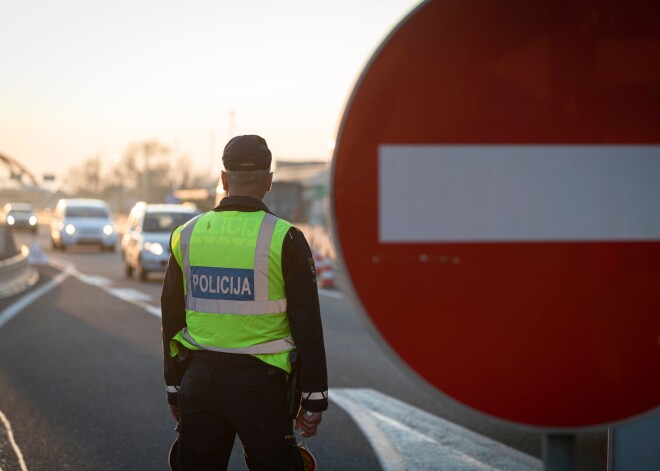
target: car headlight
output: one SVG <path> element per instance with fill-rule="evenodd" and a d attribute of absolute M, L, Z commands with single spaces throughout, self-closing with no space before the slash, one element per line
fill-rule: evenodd
<path fill-rule="evenodd" d="M 14 224 L 15 220 L 13 216 L 10 215 L 6 217 L 7 224 L 12 225 Z"/>
<path fill-rule="evenodd" d="M 103 228 L 103 233 L 107 236 L 111 235 L 114 231 L 113 227 L 110 225 L 105 225 Z"/>
<path fill-rule="evenodd" d="M 76 232 L 76 229 L 74 225 L 72 224 L 67 224 L 64 229 L 67 234 L 72 235 Z"/>
<path fill-rule="evenodd" d="M 37 224 L 37 220 L 36 216 L 30 216 L 29 220 L 29 224 L 33 226 Z"/>
<path fill-rule="evenodd" d="M 162 255 L 164 251 L 163 247 L 160 243 L 154 242 L 145 242 L 144 247 L 144 249 L 155 255 Z"/>

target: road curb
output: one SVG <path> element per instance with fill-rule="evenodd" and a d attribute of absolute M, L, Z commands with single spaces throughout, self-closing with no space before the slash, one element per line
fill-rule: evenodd
<path fill-rule="evenodd" d="M 30 288 L 36 284 L 39 278 L 39 272 L 27 262 L 31 250 L 26 246 L 22 246 L 19 253 L 7 259 L 0 261 L 0 300 L 22 292 Z"/>

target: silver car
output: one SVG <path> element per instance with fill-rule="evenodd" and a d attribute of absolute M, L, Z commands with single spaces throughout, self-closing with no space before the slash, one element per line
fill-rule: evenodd
<path fill-rule="evenodd" d="M 121 241 L 126 277 L 131 277 L 135 272 L 139 280 L 143 281 L 147 279 L 149 273 L 154 272 L 163 273 L 166 269 L 170 253 L 169 242 L 172 231 L 178 226 L 186 222 L 200 213 L 194 205 L 182 204 L 149 204 L 141 202 L 133 206 L 126 223 L 127 227 Z"/>
<path fill-rule="evenodd" d="M 102 200 L 94 199 L 61 199 L 56 206 L 51 223 L 51 241 L 53 248 L 65 249 L 72 246 L 83 245 L 97 245 L 103 250 L 114 251 L 117 243 L 117 235 L 115 230 L 113 218 L 109 205 Z"/>

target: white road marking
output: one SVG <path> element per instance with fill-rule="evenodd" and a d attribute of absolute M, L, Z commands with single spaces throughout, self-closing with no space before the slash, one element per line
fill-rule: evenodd
<path fill-rule="evenodd" d="M 99 287 L 111 295 L 125 301 L 145 309 L 148 313 L 157 317 L 161 317 L 161 310 L 159 306 L 154 306 L 148 303 L 152 300 L 152 296 L 138 290 L 131 288 L 118 288 L 112 286 L 112 280 L 99 276 L 92 276 L 84 274 L 78 271 L 75 266 L 63 260 L 51 258 L 51 265 L 61 269 L 68 270 L 71 274 L 84 283 Z"/>
<path fill-rule="evenodd" d="M 401 471 L 409 469 L 422 470 L 479 470 L 490 471 L 494 470 L 509 471 L 536 470 L 542 469 L 542 462 L 535 458 L 388 396 L 371 389 L 342 389 L 330 390 L 329 398 L 347 412 L 353 419 L 369 441 L 384 471 Z"/>
<path fill-rule="evenodd" d="M 389 429 L 396 432 L 399 435 L 407 436 L 409 441 L 417 442 L 423 448 L 428 445 L 433 448 L 439 449 L 442 456 L 442 462 L 451 463 L 451 469 L 464 469 L 490 471 L 497 471 L 498 469 L 491 466 L 476 459 L 471 456 L 451 447 L 438 442 L 432 438 L 402 423 L 397 420 L 379 413 L 373 412 L 374 417 L 376 418 Z M 420 468 L 416 467 L 425 463 L 416 463 L 415 470 Z M 407 463 L 406 469 L 411 469 L 410 463 Z M 418 461 L 418 456 L 415 456 L 415 460 Z"/>
<path fill-rule="evenodd" d="M 6 431 L 9 441 L 18 460 L 20 467 L 21 471 L 28 471 L 23 455 L 15 440 L 10 422 L 4 414 L 0 410 L 0 421 L 3 425 Z"/>
<path fill-rule="evenodd" d="M 138 290 L 131 288 L 120 288 L 109 287 L 105 288 L 105 292 L 106 291 L 114 296 L 132 303 L 139 302 L 144 302 L 151 301 L 152 297 L 149 295 Z"/>
<path fill-rule="evenodd" d="M 99 276 L 86 275 L 78 271 L 74 265 L 65 261 L 51 258 L 48 263 L 62 271 L 45 284 L 31 291 L 0 312 L 0 328 L 28 306 L 60 284 L 69 277 L 73 276 L 87 284 L 101 288 L 112 295 L 141 307 L 154 316 L 160 317 L 160 308 L 150 305 L 145 302 L 152 300 L 151 296 L 131 288 L 111 288 L 112 280 Z M 10 422 L 0 410 L 0 420 L 4 426 L 10 442 L 19 462 L 21 471 L 28 471 L 21 451 L 14 438 Z"/>
<path fill-rule="evenodd" d="M 72 275 L 84 283 L 99 287 L 103 289 L 110 294 L 118 298 L 136 305 L 143 308 L 149 313 L 157 317 L 161 317 L 161 310 L 160 306 L 155 306 L 148 303 L 153 299 L 150 295 L 131 288 L 118 288 L 112 287 L 112 280 L 101 276 L 86 275 L 78 271 L 75 266 L 63 260 L 51 258 L 49 262 L 52 265 L 63 270 L 67 270 Z M 321 288 L 318 290 L 319 294 L 325 296 L 337 299 L 344 299 L 343 292 Z"/>
<path fill-rule="evenodd" d="M 60 284 L 66 279 L 73 274 L 73 270 L 69 267 L 64 267 L 63 271 L 58 274 L 51 280 L 35 289 L 30 291 L 24 296 L 0 312 L 0 328 L 28 306 Z M 27 467 L 24 460 L 22 453 L 14 438 L 10 422 L 0 410 L 0 419 L 6 431 L 8 438 L 20 465 L 21 471 L 27 471 Z"/>
<path fill-rule="evenodd" d="M 331 389 L 327 397 L 344 409 L 353 419 L 369 441 L 381 465 L 383 471 L 395 471 L 407 469 L 404 458 L 398 449 L 390 439 L 390 436 L 382 430 L 377 421 L 369 409 L 365 408 L 357 401 L 351 399 L 350 394 L 345 394 L 345 389 Z"/>
<path fill-rule="evenodd" d="M 71 271 L 65 270 L 43 285 L 35 289 L 30 291 L 24 296 L 0 312 L 0 328 L 29 305 L 61 283 L 67 278 L 73 274 Z"/>
<path fill-rule="evenodd" d="M 157 317 L 161 317 L 161 308 L 159 307 L 154 306 L 150 305 L 144 305 L 143 307 L 151 314 Z"/>
<path fill-rule="evenodd" d="M 88 275 L 78 272 L 77 278 L 85 283 L 96 286 L 101 287 L 106 287 L 112 285 L 112 280 L 101 276 Z"/>

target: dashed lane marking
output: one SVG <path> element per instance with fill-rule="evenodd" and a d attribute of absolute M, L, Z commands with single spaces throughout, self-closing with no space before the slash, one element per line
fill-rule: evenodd
<path fill-rule="evenodd" d="M 341 389 L 330 390 L 329 398 L 347 412 L 351 416 L 370 443 L 378 459 L 383 471 L 424 470 L 489 471 L 522 471 L 542 469 L 542 461 L 502 444 L 374 390 L 368 389 Z"/>
<path fill-rule="evenodd" d="M 138 306 L 142 308 L 155 317 L 161 317 L 161 311 L 160 306 L 155 306 L 148 303 L 152 300 L 152 296 L 132 288 L 118 288 L 112 286 L 112 280 L 101 276 L 88 275 L 80 272 L 71 264 L 62 260 L 50 258 L 50 264 L 69 273 L 81 281 L 87 284 L 99 287 L 113 296 Z M 344 296 L 342 292 L 320 288 L 318 294 L 337 299 L 343 299 Z"/>
<path fill-rule="evenodd" d="M 132 303 L 137 302 L 146 302 L 152 300 L 152 296 L 135 289 L 131 288 L 125 288 L 103 287 L 106 291 L 114 296 Z"/>
<path fill-rule="evenodd" d="M 50 264 L 60 269 L 65 270 L 82 282 L 91 285 L 101 288 L 109 294 L 124 301 L 128 302 L 142 308 L 152 315 L 160 318 L 161 314 L 160 307 L 154 306 L 148 303 L 152 300 L 152 296 L 138 290 L 131 288 L 123 288 L 113 287 L 110 279 L 100 276 L 87 275 L 78 271 L 75 266 L 63 260 L 50 258 Z"/>
<path fill-rule="evenodd" d="M 338 299 L 342 299 L 344 298 L 344 294 L 342 292 L 338 291 L 331 290 L 323 288 L 319 288 L 318 291 L 320 295 L 322 295 L 333 298 Z"/>
<path fill-rule="evenodd" d="M 77 278 L 85 283 L 96 286 L 101 287 L 107 287 L 112 284 L 112 280 L 101 276 L 89 275 L 83 274 L 77 271 L 76 276 Z"/>

